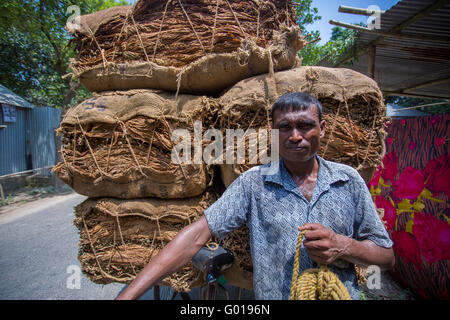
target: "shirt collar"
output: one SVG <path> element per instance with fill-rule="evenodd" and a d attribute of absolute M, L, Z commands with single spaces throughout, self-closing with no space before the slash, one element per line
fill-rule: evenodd
<path fill-rule="evenodd" d="M 314 193 L 320 194 L 325 191 L 329 189 L 331 185 L 337 182 L 342 181 L 348 181 L 349 177 L 343 173 L 334 166 L 332 162 L 327 161 L 319 156 L 316 157 L 319 163 L 319 168 L 318 177 Z M 290 174 L 285 167 L 282 158 L 276 162 L 278 162 L 278 169 L 274 174 L 270 175 L 264 175 L 263 178 L 265 182 L 270 182 L 275 183 L 285 188 L 286 190 L 295 192 L 296 193 L 301 193 Z"/>

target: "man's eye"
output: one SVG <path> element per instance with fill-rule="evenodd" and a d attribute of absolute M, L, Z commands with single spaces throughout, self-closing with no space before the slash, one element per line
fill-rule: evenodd
<path fill-rule="evenodd" d="M 313 124 L 304 124 L 300 126 L 299 125 L 299 130 L 309 130 L 315 127 Z"/>

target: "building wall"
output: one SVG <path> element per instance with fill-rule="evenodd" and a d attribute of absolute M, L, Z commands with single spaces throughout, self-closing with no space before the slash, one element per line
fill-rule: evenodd
<path fill-rule="evenodd" d="M 59 125 L 61 114 L 61 110 L 48 107 L 41 107 L 32 109 L 16 108 L 16 122 L 9 122 L 5 123 L 0 115 L 0 124 L 8 126 L 0 131 L 0 176 L 32 169 L 40 168 L 54 165 L 56 156 L 55 143 L 55 130 Z"/>
<path fill-rule="evenodd" d="M 31 160 L 33 168 L 41 168 L 54 165 L 56 157 L 55 142 L 55 131 L 59 126 L 61 114 L 62 110 L 48 107 L 39 107 L 32 110 L 28 119 L 27 129 L 28 133 L 28 140 L 32 142 L 30 147 L 31 155 Z"/>
<path fill-rule="evenodd" d="M 0 125 L 6 125 L 6 128 L 0 129 L 0 175 L 5 175 L 10 173 L 19 172 L 27 170 L 26 153 L 26 137 L 27 115 L 33 109 L 16 108 L 16 122 L 3 122 L 3 115 L 0 115 Z"/>

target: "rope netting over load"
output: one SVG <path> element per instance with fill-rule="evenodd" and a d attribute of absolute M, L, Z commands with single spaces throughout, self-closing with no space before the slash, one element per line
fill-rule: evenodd
<path fill-rule="evenodd" d="M 84 274 L 95 283 L 106 284 L 114 282 L 125 283 L 130 283 L 143 268 L 171 241 L 182 228 L 194 222 L 203 215 L 203 211 L 219 198 L 220 190 L 214 188 L 210 188 L 200 196 L 184 199 L 173 199 L 167 200 L 152 198 L 125 200 L 113 198 L 90 198 L 75 207 L 75 218 L 74 223 L 80 234 L 79 250 L 78 257 Z M 252 275 L 243 269 L 252 272 L 251 263 L 248 259 L 249 248 L 247 238 L 249 232 L 241 228 L 233 232 L 221 242 L 222 246 L 232 251 L 236 259 L 236 263 L 225 275 L 226 279 L 231 283 L 248 289 L 252 288 Z M 170 286 L 178 292 L 188 292 L 193 288 L 203 284 L 203 280 L 198 270 L 190 262 L 180 270 L 160 281 L 157 285 Z"/>
<path fill-rule="evenodd" d="M 240 80 L 257 74 L 290 68 L 301 63 L 296 53 L 306 44 L 296 21 L 296 16 L 292 1 L 284 0 L 253 0 L 249 1 L 233 0 L 139 0 L 132 6 L 117 7 L 82 16 L 80 29 L 70 28 L 78 55 L 71 65 L 72 70 L 86 88 L 91 91 L 117 90 L 135 88 L 156 88 L 184 92 L 214 92 L 231 85 Z"/>
<path fill-rule="evenodd" d="M 91 198 L 84 201 L 75 208 L 75 218 L 74 223 L 80 232 L 79 253 L 78 257 L 84 274 L 88 276 L 95 283 L 105 284 L 113 282 L 130 283 L 152 258 L 156 256 L 175 236 L 182 228 L 195 221 L 203 215 L 203 211 L 217 199 L 217 194 L 213 191 L 208 191 L 200 196 L 187 199 L 178 199 L 166 200 L 151 198 L 128 200 L 123 200 L 112 198 Z M 202 283 L 198 272 L 190 263 L 176 273 L 162 280 L 159 284 L 169 286 L 180 292 L 185 292 Z"/>
<path fill-rule="evenodd" d="M 79 56 L 76 66 L 89 67 L 107 62 L 151 61 L 166 66 L 182 67 L 210 53 L 228 53 L 236 51 L 244 40 L 252 40 L 261 47 L 267 47 L 273 36 L 273 30 L 279 30 L 282 24 L 289 26 L 295 25 L 295 14 L 291 2 L 286 0 L 270 1 L 202 0 L 142 0 L 136 2 L 135 6 L 126 6 L 110 9 L 109 17 L 105 12 L 82 16 L 81 29 L 74 33 L 76 46 Z"/>
<path fill-rule="evenodd" d="M 148 197 L 171 198 L 182 198 L 196 196 L 203 193 L 212 180 L 211 168 L 203 163 L 185 163 L 173 161 L 173 149 L 172 134 L 174 130 L 181 128 L 194 135 L 194 121 L 202 120 L 202 129 L 205 130 L 214 123 L 212 117 L 217 104 L 214 100 L 204 97 L 180 95 L 175 103 L 173 95 L 151 90 L 131 90 L 124 92 L 111 92 L 97 95 L 70 109 L 65 116 L 58 130 L 63 136 L 63 145 L 61 151 L 63 161 L 55 166 L 54 171 L 57 176 L 79 193 L 92 197 L 113 197 L 125 199 Z M 184 155 L 175 153 L 179 158 Z M 178 108 L 182 113 L 176 114 Z"/>
<path fill-rule="evenodd" d="M 301 67 L 268 75 L 263 75 L 244 80 L 236 84 L 220 97 L 221 108 L 219 114 L 222 130 L 241 128 L 245 133 L 243 140 L 248 145 L 258 140 L 258 159 L 245 154 L 245 162 L 221 165 L 221 175 L 227 187 L 239 174 L 253 166 L 261 163 L 261 155 L 267 156 L 270 151 L 270 130 L 271 125 L 270 108 L 277 98 L 286 93 L 298 91 L 308 93 L 317 98 L 323 106 L 323 118 L 326 122 L 325 136 L 321 141 L 319 155 L 329 160 L 349 165 L 356 169 L 366 181 L 370 180 L 375 169 L 381 164 L 385 151 L 384 139 L 385 135 L 385 108 L 381 91 L 373 80 L 361 74 L 348 69 L 337 69 L 317 67 Z M 267 133 L 261 140 L 260 129 L 266 129 Z M 259 150 L 261 143 L 269 146 L 266 150 Z M 234 145 L 236 155 L 238 150 Z"/>

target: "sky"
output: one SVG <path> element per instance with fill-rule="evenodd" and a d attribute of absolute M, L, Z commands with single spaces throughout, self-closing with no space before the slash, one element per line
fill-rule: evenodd
<path fill-rule="evenodd" d="M 320 31 L 321 37 L 319 44 L 323 44 L 329 40 L 331 35 L 331 31 L 334 25 L 329 24 L 329 20 L 334 19 L 343 22 L 356 24 L 357 23 L 362 22 L 366 23 L 368 18 L 367 16 L 338 12 L 339 5 L 342 5 L 360 8 L 367 8 L 372 5 L 376 5 L 382 10 L 388 10 L 398 2 L 397 0 L 313 0 L 312 7 L 318 8 L 318 14 L 323 18 L 317 21 L 313 24 L 307 26 L 307 31 L 318 30 Z"/>

